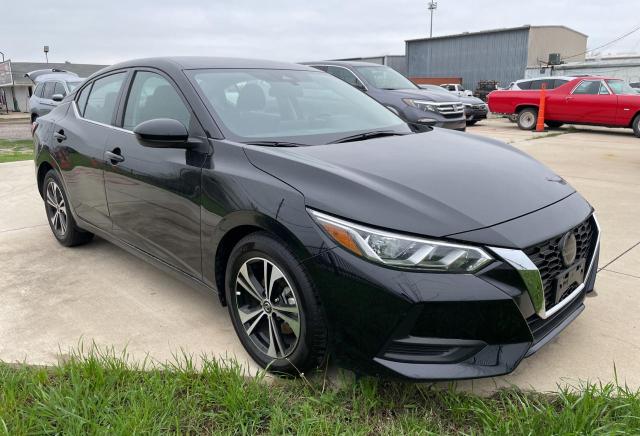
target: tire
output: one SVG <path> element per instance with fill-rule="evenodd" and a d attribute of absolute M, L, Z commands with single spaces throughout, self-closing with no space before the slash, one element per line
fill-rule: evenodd
<path fill-rule="evenodd" d="M 93 234 L 80 229 L 77 225 L 69 209 L 69 203 L 58 173 L 54 170 L 49 170 L 44 179 L 43 186 L 43 190 L 44 204 L 48 222 L 53 234 L 61 245 L 68 247 L 80 245 L 84 244 L 92 240 Z"/>
<path fill-rule="evenodd" d="M 559 128 L 564 125 L 564 123 L 555 121 L 545 121 L 545 124 L 550 128 L 555 129 Z"/>
<path fill-rule="evenodd" d="M 317 293 L 305 268 L 282 241 L 265 232 L 257 232 L 244 237 L 232 250 L 226 269 L 225 289 L 229 312 L 235 331 L 246 350 L 257 363 L 271 372 L 298 375 L 318 367 L 325 361 L 327 353 L 327 326 Z M 264 285 L 265 267 L 269 278 L 268 285 Z M 265 288 L 269 289 L 270 296 L 265 299 Z"/>
<path fill-rule="evenodd" d="M 518 114 L 512 114 L 508 116 L 508 120 L 513 123 L 515 123 L 517 122 Z"/>
<path fill-rule="evenodd" d="M 531 130 L 535 129 L 537 123 L 538 113 L 537 109 L 533 108 L 525 108 L 518 113 L 517 122 L 519 128 L 523 130 Z"/>
<path fill-rule="evenodd" d="M 640 114 L 638 114 L 634 119 L 632 122 L 632 126 L 634 134 L 636 137 L 640 138 Z"/>
<path fill-rule="evenodd" d="M 468 126 L 473 126 L 479 121 L 477 120 L 473 120 L 471 121 L 467 121 L 466 124 Z"/>

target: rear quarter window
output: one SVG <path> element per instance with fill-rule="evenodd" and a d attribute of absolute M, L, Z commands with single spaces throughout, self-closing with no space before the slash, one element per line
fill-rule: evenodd
<path fill-rule="evenodd" d="M 531 88 L 532 81 L 526 81 L 524 82 L 517 83 L 517 85 L 520 89 L 527 90 Z"/>

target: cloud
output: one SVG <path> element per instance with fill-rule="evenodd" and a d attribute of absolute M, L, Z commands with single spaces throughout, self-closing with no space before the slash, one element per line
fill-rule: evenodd
<path fill-rule="evenodd" d="M 404 53 L 404 39 L 426 36 L 428 32 L 428 15 L 425 0 L 380 0 L 358 1 L 330 0 L 317 1 L 297 0 L 228 0 L 134 0 L 86 1 L 58 0 L 52 2 L 30 1 L 28 11 L 14 3 L 2 11 L 2 34 L 0 50 L 16 61 L 44 60 L 42 45 L 51 46 L 50 60 L 83 63 L 112 63 L 130 58 L 167 55 L 196 55 L 253 57 L 292 61 Z M 589 46 L 594 47 L 611 40 L 640 23 L 631 11 L 635 10 L 635 1 L 621 0 L 608 7 L 579 0 L 568 1 L 546 0 L 527 3 L 500 0 L 480 2 L 476 0 L 440 0 L 434 23 L 434 34 L 439 35 L 529 24 L 563 24 L 590 35 Z M 607 50 L 614 52 L 640 50 L 640 31 Z"/>

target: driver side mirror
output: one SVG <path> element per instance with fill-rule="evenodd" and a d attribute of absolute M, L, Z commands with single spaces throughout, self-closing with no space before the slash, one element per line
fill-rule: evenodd
<path fill-rule="evenodd" d="M 55 102 L 61 102 L 63 100 L 64 96 L 61 94 L 56 94 L 52 95 L 52 100 Z"/>
<path fill-rule="evenodd" d="M 143 146 L 155 148 L 188 148 L 188 139 L 189 135 L 186 127 L 180 122 L 174 119 L 159 118 L 142 122 L 133 129 L 133 132 Z"/>

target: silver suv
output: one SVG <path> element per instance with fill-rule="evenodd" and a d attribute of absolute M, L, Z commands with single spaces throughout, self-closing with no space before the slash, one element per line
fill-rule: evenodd
<path fill-rule="evenodd" d="M 77 74 L 63 70 L 53 69 L 48 69 L 44 70 L 37 70 L 24 75 L 30 79 L 37 85 L 29 101 L 31 117 L 31 122 L 35 121 L 39 117 L 45 115 L 55 108 L 64 97 L 69 94 L 80 84 L 84 81 L 84 78 L 80 78 Z"/>

